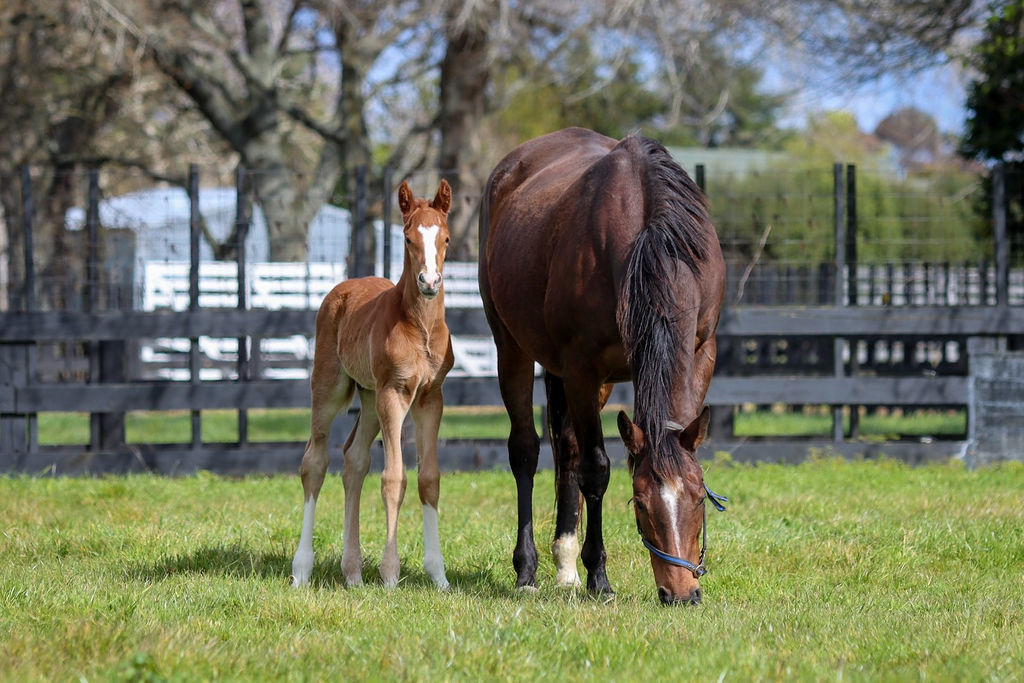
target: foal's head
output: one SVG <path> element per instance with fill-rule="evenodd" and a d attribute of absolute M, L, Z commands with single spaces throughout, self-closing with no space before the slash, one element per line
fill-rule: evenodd
<path fill-rule="evenodd" d="M 405 250 L 405 272 L 411 277 L 415 274 L 416 285 L 423 296 L 431 300 L 441 291 L 443 265 L 449 242 L 447 219 L 451 204 L 451 189 L 447 181 L 441 180 L 436 195 L 432 201 L 414 197 L 407 183 L 403 181 L 398 191 L 398 199 L 404 222 Z"/>
<path fill-rule="evenodd" d="M 655 445 L 653 440 L 623 412 L 618 413 L 618 427 L 628 453 L 628 462 L 633 478 L 634 508 L 638 530 L 650 554 L 659 597 L 664 604 L 700 604 L 701 594 L 698 579 L 704 573 L 702 532 L 705 509 L 705 491 L 702 470 L 696 458 L 696 449 L 706 435 L 710 414 L 706 407 L 686 429 L 674 424 L 657 426 L 665 431 L 661 436 L 662 443 Z"/>

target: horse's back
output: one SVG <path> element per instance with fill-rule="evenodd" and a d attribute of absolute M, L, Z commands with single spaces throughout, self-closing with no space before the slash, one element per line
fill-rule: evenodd
<path fill-rule="evenodd" d="M 620 346 L 615 307 L 621 273 L 633 240 L 643 226 L 643 198 L 637 178 L 639 161 L 627 144 L 583 129 L 567 129 L 526 142 L 500 161 L 488 182 L 486 212 L 489 230 L 481 254 L 481 292 L 490 320 L 500 320 L 520 345 L 549 370 L 559 374 L 564 353 L 604 358 L 604 365 L 613 364 L 615 374 L 624 373 L 622 354 L 608 350 Z"/>

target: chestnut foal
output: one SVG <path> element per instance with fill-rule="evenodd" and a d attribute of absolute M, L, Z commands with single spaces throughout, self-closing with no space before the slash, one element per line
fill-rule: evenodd
<path fill-rule="evenodd" d="M 439 589 L 448 589 L 439 538 L 438 519 L 439 476 L 437 438 L 443 408 L 442 383 L 453 364 L 452 346 L 444 315 L 443 266 L 449 240 L 447 217 L 451 204 L 451 187 L 443 179 L 433 201 L 415 198 L 406 182 L 399 187 L 398 199 L 404 222 L 405 248 L 403 272 L 396 286 L 384 278 L 368 277 L 342 281 L 325 298 L 317 314 L 314 364 L 311 381 L 311 434 L 302 460 L 301 473 L 305 501 L 300 541 L 293 560 L 292 575 L 294 586 L 308 584 L 314 564 L 313 535 L 315 507 L 328 465 L 328 435 L 336 414 L 350 405 L 357 390 L 360 396 L 360 409 L 356 423 L 344 446 L 343 478 L 345 501 L 342 571 L 349 586 L 362 584 L 362 561 L 359 536 L 359 509 L 361 488 L 370 465 L 370 447 L 379 432 L 382 436 L 385 458 L 381 489 L 386 518 L 386 540 L 379 571 L 385 587 L 397 585 L 400 572 L 396 533 L 399 509 L 406 489 L 406 475 L 401 450 L 401 429 L 406 414 L 411 411 L 414 422 L 418 469 L 418 489 L 423 511 L 424 568 Z"/>

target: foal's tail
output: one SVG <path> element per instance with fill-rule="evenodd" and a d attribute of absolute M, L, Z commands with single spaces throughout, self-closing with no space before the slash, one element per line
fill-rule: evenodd
<path fill-rule="evenodd" d="M 679 269 L 684 266 L 696 276 L 701 263 L 707 259 L 714 233 L 705 196 L 689 176 L 672 158 L 660 143 L 640 136 L 630 136 L 619 143 L 628 146 L 640 169 L 645 201 L 645 224 L 635 239 L 624 278 L 617 316 L 618 325 L 633 373 L 636 406 L 644 406 L 644 415 L 633 415 L 639 427 L 653 440 L 651 452 L 657 455 L 664 429 L 654 427 L 668 421 L 668 398 L 675 366 L 676 349 L 693 340 L 682 340 L 682 321 L 697 313 L 680 310 L 685 304 L 675 301 L 679 287 L 665 286 L 680 277 Z"/>

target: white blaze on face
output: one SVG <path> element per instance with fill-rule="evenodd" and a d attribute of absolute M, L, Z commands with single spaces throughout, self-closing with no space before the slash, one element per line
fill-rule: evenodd
<path fill-rule="evenodd" d="M 678 512 L 679 498 L 677 489 L 667 484 L 661 488 L 660 494 L 664 503 L 669 516 L 669 520 L 668 527 L 672 543 L 668 547 L 681 549 L 678 526 Z M 671 550 L 663 549 L 668 552 L 672 552 Z"/>
<path fill-rule="evenodd" d="M 417 227 L 423 239 L 424 256 L 426 280 L 429 282 L 434 282 L 438 274 L 437 269 L 437 250 L 436 239 L 441 226 L 435 225 Z"/>

